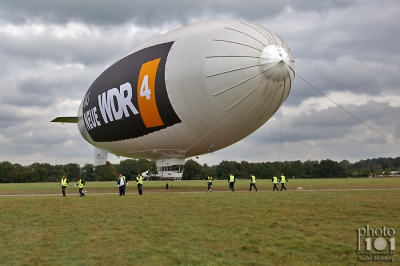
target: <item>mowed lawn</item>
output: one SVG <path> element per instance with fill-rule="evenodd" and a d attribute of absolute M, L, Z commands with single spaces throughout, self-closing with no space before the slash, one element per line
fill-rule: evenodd
<path fill-rule="evenodd" d="M 400 177 L 391 177 L 389 178 L 348 178 L 326 179 L 290 179 L 286 186 L 289 190 L 296 190 L 299 186 L 304 190 L 319 190 L 342 189 L 379 189 L 396 188 L 400 189 Z M 165 193 L 180 192 L 203 192 L 207 191 L 207 183 L 205 180 L 187 181 L 173 181 L 144 181 L 143 189 L 144 193 L 149 192 Z M 0 195 L 23 195 L 38 194 L 42 195 L 55 194 L 61 195 L 61 188 L 58 182 L 48 182 L 46 183 L 8 183 L 0 184 Z M 85 188 L 88 192 L 88 195 L 99 193 L 118 193 L 118 187 L 116 181 L 102 182 L 92 182 L 88 181 Z M 214 180 L 212 188 L 213 191 L 229 191 L 229 183 L 225 180 Z M 257 179 L 257 186 L 260 191 L 271 191 L 273 186 L 270 179 Z M 247 191 L 249 188 L 249 180 L 239 179 L 235 184 L 236 191 Z M 78 182 L 71 179 L 67 189 L 67 194 L 71 194 L 78 195 L 78 188 L 74 185 Z M 125 192 L 130 193 L 137 193 L 136 181 L 129 181 Z M 168 190 L 165 188 L 168 182 Z"/>
<path fill-rule="evenodd" d="M 52 183 L 30 184 L 0 184 L 0 194 L 9 196 L 0 196 L 0 265 L 359 265 L 357 250 L 357 229 L 368 225 L 372 228 L 393 228 L 398 236 L 400 228 L 400 178 L 384 178 L 380 179 L 344 179 L 290 180 L 287 186 L 289 191 L 273 192 L 270 180 L 257 180 L 258 192 L 248 192 L 248 180 L 238 180 L 235 192 L 229 192 L 227 181 L 214 181 L 213 193 L 206 193 L 206 181 L 193 181 L 169 182 L 169 190 L 165 189 L 165 181 L 150 181 L 144 183 L 143 196 L 138 196 L 134 183 L 128 185 L 127 195 L 119 197 L 116 182 L 87 182 L 87 196 L 83 198 L 77 196 L 77 188 L 70 184 L 67 190 L 67 197 L 63 198 L 58 184 Z M 392 265 L 399 265 L 398 247 L 394 252 Z M 376 262 L 367 265 L 386 265 L 391 262 Z M 301 185 L 304 191 L 294 190 Z M 42 196 L 19 196 L 37 194 Z"/>

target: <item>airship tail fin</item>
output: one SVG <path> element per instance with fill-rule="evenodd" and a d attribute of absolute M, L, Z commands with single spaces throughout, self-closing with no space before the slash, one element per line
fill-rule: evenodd
<path fill-rule="evenodd" d="M 97 166 L 101 165 L 105 165 L 107 160 L 108 151 L 95 147 L 94 148 L 94 165 Z"/>
<path fill-rule="evenodd" d="M 78 121 L 78 117 L 58 117 L 54 119 L 51 122 L 69 123 L 77 123 Z"/>

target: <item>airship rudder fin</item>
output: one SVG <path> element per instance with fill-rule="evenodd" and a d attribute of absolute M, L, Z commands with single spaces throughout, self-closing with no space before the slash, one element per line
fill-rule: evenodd
<path fill-rule="evenodd" d="M 68 123 L 77 123 L 78 121 L 78 117 L 58 117 L 54 119 L 50 122 Z"/>

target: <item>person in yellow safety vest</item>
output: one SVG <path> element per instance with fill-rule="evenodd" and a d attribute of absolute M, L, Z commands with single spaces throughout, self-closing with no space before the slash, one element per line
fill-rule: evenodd
<path fill-rule="evenodd" d="M 213 180 L 212 176 L 208 176 L 207 181 L 208 188 L 207 192 L 212 192 L 211 189 L 212 184 Z"/>
<path fill-rule="evenodd" d="M 285 186 L 285 183 L 289 181 L 287 180 L 286 180 L 285 176 L 282 174 L 280 179 L 281 187 L 280 191 L 284 190 L 282 189 L 287 190 Z"/>
<path fill-rule="evenodd" d="M 78 186 L 79 190 L 80 197 L 84 197 L 85 195 L 83 191 L 83 189 L 85 186 L 85 181 L 80 178 L 78 178 L 78 183 L 74 186 Z"/>
<path fill-rule="evenodd" d="M 250 187 L 249 191 L 251 191 L 253 186 L 254 186 L 255 190 L 258 191 L 257 187 L 256 186 L 256 178 L 252 173 L 251 176 L 250 183 Z"/>
<path fill-rule="evenodd" d="M 136 178 L 137 187 L 138 189 L 139 195 L 143 195 L 142 194 L 143 178 L 139 173 Z"/>
<path fill-rule="evenodd" d="M 275 175 L 272 179 L 272 182 L 274 186 L 273 189 L 274 192 L 275 190 L 276 188 L 276 191 L 279 191 L 279 188 L 277 187 L 278 179 Z"/>
<path fill-rule="evenodd" d="M 235 178 L 233 174 L 231 173 L 230 172 L 230 176 L 228 180 L 229 184 L 229 188 L 233 191 L 231 192 L 234 192 L 234 188 Z"/>
<path fill-rule="evenodd" d="M 63 197 L 67 196 L 66 195 L 66 189 L 69 182 L 65 176 L 62 176 L 62 177 L 59 183 L 61 185 Z"/>
<path fill-rule="evenodd" d="M 121 174 L 119 174 L 119 176 L 117 180 L 117 183 L 119 188 L 119 192 L 120 196 L 124 196 L 125 194 L 125 189 L 127 184 L 125 176 L 124 176 Z"/>

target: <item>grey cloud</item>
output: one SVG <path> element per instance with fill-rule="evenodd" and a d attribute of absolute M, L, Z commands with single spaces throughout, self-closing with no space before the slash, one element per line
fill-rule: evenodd
<path fill-rule="evenodd" d="M 336 62 L 330 63 L 327 61 L 312 61 L 306 65 L 301 59 L 295 69 L 297 75 L 293 84 L 293 87 L 286 103 L 289 105 L 297 105 L 307 98 L 312 97 L 323 97 L 328 96 L 330 92 L 337 91 L 346 91 L 374 96 L 380 95 L 383 91 L 394 90 L 400 79 L 391 69 L 388 70 L 379 68 L 379 66 L 373 68 L 360 61 L 358 61 L 351 57 L 339 58 Z M 398 90 L 394 93 L 398 94 Z"/>
<path fill-rule="evenodd" d="M 325 109 L 321 111 L 313 110 L 308 114 L 299 114 L 291 124 L 294 128 L 301 127 L 320 127 L 324 128 L 331 127 L 348 127 L 365 123 L 367 124 L 374 122 L 373 126 L 383 126 L 392 125 L 395 121 L 397 114 L 400 110 L 400 107 L 393 107 L 388 104 L 390 103 L 381 103 L 370 101 L 367 104 L 358 106 L 354 105 L 350 105 L 342 106 L 342 109 L 336 106 Z"/>
<path fill-rule="evenodd" d="M 80 161 L 93 163 L 91 159 L 93 155 L 93 148 L 88 144 L 83 142 L 78 135 L 69 133 L 72 130 L 65 128 L 61 129 L 47 128 L 46 129 L 36 130 L 26 133 L 19 133 L 11 137 L 7 137 L 8 141 L 2 145 L 2 152 L 8 155 L 7 158 L 14 163 L 29 164 L 33 162 L 48 162 L 65 164 L 71 162 L 80 162 Z M 65 158 L 71 158 L 66 161 Z M 27 159 L 29 163 L 25 162 Z"/>
<path fill-rule="evenodd" d="M 343 139 L 360 130 L 372 137 L 366 137 L 365 141 L 369 142 L 369 138 L 385 140 L 385 144 L 391 142 L 384 138 L 380 133 L 389 137 L 394 133 L 396 138 L 400 137 L 399 133 L 400 127 L 396 122 L 397 113 L 400 112 L 400 107 L 393 107 L 386 103 L 379 103 L 371 101 L 366 104 L 359 106 L 351 105 L 343 106 L 346 111 L 344 111 L 338 107 L 331 107 L 320 111 L 312 110 L 309 114 L 301 113 L 295 116 L 282 116 L 279 112 L 259 130 L 247 138 L 261 146 L 267 143 L 278 143 L 283 140 L 292 143 L 307 141 L 315 141 L 322 140 L 329 141 Z"/>
<path fill-rule="evenodd" d="M 28 115 L 24 114 L 18 112 L 18 110 L 14 108 L 10 108 L 6 105 L 2 105 L 0 108 L 0 136 L 3 131 L 3 130 L 27 121 L 30 119 L 32 119 L 32 115 Z M 13 134 L 15 133 L 10 133 Z"/>
<path fill-rule="evenodd" d="M 70 97 L 74 99 L 82 99 L 84 93 L 89 87 L 91 81 L 85 76 L 94 77 L 94 74 L 89 71 L 77 69 L 71 71 L 67 69 L 55 71 L 53 70 L 48 70 L 47 72 L 45 68 L 39 73 L 34 72 L 25 77 L 17 78 L 18 82 L 13 84 L 12 81 L 6 81 L 3 83 L 8 89 L 3 91 L 2 97 L 0 99 L 0 103 L 24 107 L 28 107 L 41 106 L 45 107 L 51 105 L 59 97 Z"/>
<path fill-rule="evenodd" d="M 334 8 L 344 9 L 355 2 L 353 1 L 319 1 L 317 2 L 309 0 L 301 1 L 250 1 L 243 5 L 243 1 L 204 1 L 192 2 L 175 0 L 162 2 L 153 0 L 147 1 L 79 1 L 75 0 L 59 2 L 44 0 L 34 0 L 28 1 L 18 0 L 10 1 L 2 0 L 0 2 L 2 6 L 2 15 L 15 23 L 23 23 L 27 21 L 42 21 L 48 23 L 64 24 L 71 21 L 78 21 L 90 24 L 103 25 L 112 25 L 123 24 L 130 21 L 136 24 L 150 26 L 169 23 L 173 20 L 186 24 L 191 21 L 193 17 L 216 16 L 223 14 L 227 16 L 241 18 L 249 20 L 258 20 L 268 17 L 273 17 L 281 12 L 286 8 L 291 8 L 301 11 L 311 11 L 322 12 L 327 9 Z"/>
<path fill-rule="evenodd" d="M 0 33 L 0 37 L 3 41 L 0 43 L 1 51 L 5 56 L 17 59 L 41 60 L 36 63 L 41 64 L 44 60 L 55 62 L 59 64 L 66 63 L 80 63 L 88 66 L 96 64 L 109 64 L 140 43 L 142 39 L 150 34 L 139 32 L 142 36 L 133 35 L 133 38 L 137 37 L 136 40 L 131 40 L 125 36 L 128 32 L 121 29 L 117 31 L 107 31 L 96 34 L 97 29 L 93 29 L 93 33 L 89 27 L 89 32 L 77 36 L 71 37 L 66 36 L 61 38 L 56 35 L 55 29 L 49 28 L 50 32 L 43 32 L 39 34 L 28 34 L 16 37 L 8 35 L 5 33 Z"/>

